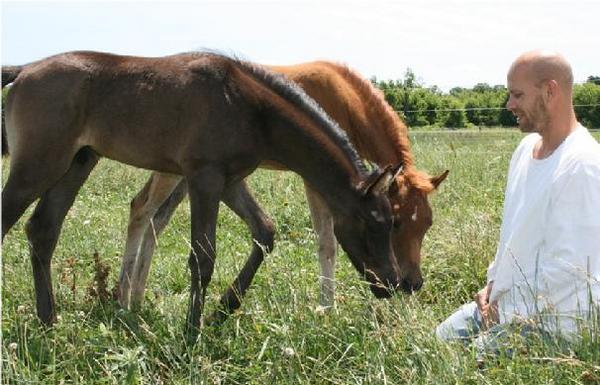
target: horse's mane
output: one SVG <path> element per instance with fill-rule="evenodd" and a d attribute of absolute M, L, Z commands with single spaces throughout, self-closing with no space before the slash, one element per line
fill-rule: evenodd
<path fill-rule="evenodd" d="M 408 131 L 407 127 L 390 105 L 386 101 L 384 97 L 383 92 L 378 89 L 369 81 L 365 79 L 354 70 L 344 64 L 334 63 L 325 63 L 328 64 L 347 81 L 349 82 L 360 95 L 362 101 L 370 112 L 370 116 L 376 116 L 379 123 L 379 127 L 385 131 L 387 139 L 391 140 L 393 147 L 404 164 L 404 172 L 405 180 L 411 185 L 426 194 L 432 191 L 434 188 L 427 174 L 415 168 L 412 154 L 408 137 Z"/>
<path fill-rule="evenodd" d="M 345 131 L 340 128 L 339 124 L 332 119 L 313 98 L 306 94 L 303 89 L 283 75 L 269 71 L 260 65 L 234 58 L 228 58 L 235 62 L 243 71 L 249 74 L 254 78 L 259 80 L 283 98 L 298 107 L 309 116 L 334 143 L 346 153 L 362 175 L 367 175 L 369 172 L 350 140 Z"/>

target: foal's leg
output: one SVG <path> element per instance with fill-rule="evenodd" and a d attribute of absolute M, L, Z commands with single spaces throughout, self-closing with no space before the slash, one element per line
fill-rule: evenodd
<path fill-rule="evenodd" d="M 265 254 L 272 251 L 274 242 L 274 226 L 271 220 L 262 210 L 251 194 L 245 181 L 242 181 L 226 189 L 223 199 L 224 203 L 234 211 L 250 228 L 254 245 L 251 253 L 249 257 L 233 283 L 222 297 L 220 301 L 220 309 L 215 312 L 208 323 L 214 324 L 218 324 L 224 321 L 232 312 L 240 307 L 241 303 L 241 299 L 245 294 L 255 274 L 263 261 Z"/>
<path fill-rule="evenodd" d="M 132 201 L 131 204 L 128 232 L 119 281 L 119 302 L 122 307 L 128 309 L 130 304 L 131 287 L 139 284 L 132 278 L 137 269 L 136 264 L 136 260 L 140 263 L 140 259 L 151 259 L 151 255 L 140 255 L 141 246 L 145 236 L 149 233 L 151 238 L 153 238 L 153 231 L 151 222 L 151 218 L 173 190 L 182 177 L 169 174 L 153 173 L 144 187 Z"/>
<path fill-rule="evenodd" d="M 99 159 L 98 155 L 89 149 L 82 149 L 76 156 L 66 174 L 50 189 L 43 194 L 34 212 L 27 223 L 26 230 L 29 242 L 31 259 L 33 270 L 36 297 L 37 315 L 45 324 L 50 324 L 55 321 L 55 309 L 51 278 L 51 259 L 59 237 L 64 219 L 80 188 L 87 178 Z"/>
<path fill-rule="evenodd" d="M 320 283 L 320 305 L 324 307 L 329 307 L 334 305 L 335 289 L 335 282 L 334 277 L 335 273 L 336 251 L 336 240 L 333 228 L 333 219 L 328 207 L 321 197 L 315 192 L 305 183 L 306 196 L 310 211 L 314 229 L 317 233 L 319 246 L 318 250 L 318 254 L 321 272 L 319 279 Z"/>
<path fill-rule="evenodd" d="M 30 144 L 28 149 L 14 148 L 11 157 L 10 172 L 6 183 L 2 191 L 2 239 L 23 214 L 26 209 L 44 192 L 53 186 L 68 170 L 77 151 L 70 151 L 67 145 L 60 154 L 51 154 L 43 147 L 44 139 L 35 138 L 37 142 Z"/>
<path fill-rule="evenodd" d="M 145 287 L 153 254 L 156 244 L 158 238 L 170 220 L 175 210 L 187 194 L 187 184 L 184 178 L 182 178 L 167 200 L 162 204 L 152 219 L 152 223 L 148 225 L 140 248 L 139 253 L 131 279 L 131 291 L 130 306 L 134 307 L 138 306 L 143 302 Z"/>
<path fill-rule="evenodd" d="M 26 180 L 23 180 L 18 169 L 14 169 L 9 175 L 6 183 L 2 191 L 2 219 L 1 223 L 2 231 L 2 241 L 8 232 L 20 218 L 28 207 L 38 198 L 43 189 L 42 187 L 29 185 Z"/>
<path fill-rule="evenodd" d="M 44 168 L 29 157 L 21 157 L 13 154 L 11 161 L 10 172 L 5 185 L 2 190 L 2 240 L 7 233 L 21 217 L 27 208 L 59 179 L 67 171 L 72 157 L 57 162 L 50 167 Z"/>
<path fill-rule="evenodd" d="M 209 166 L 205 166 L 196 171 L 193 175 L 187 176 L 191 213 L 191 239 L 192 249 L 190 253 L 188 262 L 191 274 L 190 303 L 187 316 L 187 325 L 188 337 L 194 338 L 199 327 L 207 287 L 212 277 L 216 253 L 216 224 L 219 205 L 225 185 L 225 176 L 217 169 Z"/>

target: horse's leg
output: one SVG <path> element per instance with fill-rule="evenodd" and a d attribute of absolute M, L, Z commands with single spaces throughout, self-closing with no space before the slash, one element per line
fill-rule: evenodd
<path fill-rule="evenodd" d="M 254 245 L 251 253 L 235 280 L 222 297 L 220 301 L 220 308 L 212 316 L 209 322 L 211 324 L 218 324 L 223 322 L 227 316 L 240 307 L 242 298 L 245 294 L 264 258 L 265 254 L 272 251 L 274 243 L 274 226 L 271 219 L 264 213 L 250 192 L 245 181 L 242 181 L 228 188 L 225 192 L 223 200 L 250 228 Z"/>
<path fill-rule="evenodd" d="M 30 157 L 22 157 L 13 154 L 11 161 L 10 172 L 6 183 L 2 190 L 2 240 L 7 233 L 21 217 L 27 208 L 45 191 L 58 181 L 67 170 L 71 161 L 72 157 L 60 159 L 50 167 L 45 168 L 38 162 Z"/>
<path fill-rule="evenodd" d="M 161 205 L 166 200 L 182 177 L 169 174 L 153 173 L 144 187 L 132 201 L 131 205 L 127 237 L 125 249 L 119 281 L 119 302 L 122 307 L 128 309 L 130 305 L 130 298 L 132 287 L 138 284 L 133 277 L 136 270 L 136 260 L 151 258 L 151 255 L 140 255 L 141 247 L 145 236 L 148 232 L 153 233 L 152 228 L 151 219 Z"/>
<path fill-rule="evenodd" d="M 152 223 L 148 225 L 146 230 L 132 276 L 131 285 L 131 289 L 130 306 L 138 306 L 143 302 L 145 287 L 152 258 L 158 237 L 162 232 L 170 220 L 175 210 L 187 194 L 187 183 L 183 177 L 171 194 L 154 215 L 152 219 Z"/>
<path fill-rule="evenodd" d="M 28 207 L 38 198 L 43 189 L 42 187 L 29 185 L 18 169 L 14 169 L 9 175 L 6 183 L 2 191 L 2 219 L 1 223 L 2 231 L 2 241 L 8 232 L 20 218 Z"/>
<path fill-rule="evenodd" d="M 50 154 L 44 147 L 44 138 L 35 138 L 35 141 L 29 144 L 27 150 L 16 148 L 12 150 L 10 165 L 10 172 L 6 183 L 2 191 L 2 240 L 30 205 L 46 191 L 54 185 L 68 170 L 78 150 L 69 151 L 67 145 L 60 154 Z"/>
<path fill-rule="evenodd" d="M 36 299 L 37 313 L 39 318 L 46 324 L 51 324 L 55 319 L 54 299 L 51 278 L 51 259 L 59 237 L 64 219 L 80 188 L 87 178 L 99 159 L 98 155 L 89 149 L 82 149 L 76 156 L 66 174 L 51 188 L 44 193 L 37 205 L 35 210 L 26 225 L 26 232 L 29 240 L 31 261 L 32 262 Z"/>
<path fill-rule="evenodd" d="M 189 338 L 195 338 L 200 324 L 206 289 L 212 277 L 216 253 L 216 224 L 219 205 L 225 185 L 225 177 L 219 170 L 213 167 L 205 166 L 187 176 L 191 214 L 191 241 L 192 249 L 190 253 L 188 262 L 191 275 L 190 302 L 187 317 L 187 329 Z"/>
<path fill-rule="evenodd" d="M 321 197 L 308 186 L 305 181 L 305 187 L 307 200 L 310 211 L 314 229 L 317 234 L 319 247 L 318 248 L 318 254 L 320 266 L 320 305 L 324 307 L 329 307 L 334 305 L 335 291 L 335 282 L 334 277 L 335 273 L 336 251 L 336 240 L 333 228 L 333 219 L 328 207 Z"/>

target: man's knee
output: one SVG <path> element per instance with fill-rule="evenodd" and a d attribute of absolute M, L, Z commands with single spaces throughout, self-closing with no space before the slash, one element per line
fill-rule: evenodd
<path fill-rule="evenodd" d="M 466 339 L 474 336 L 480 332 L 482 321 L 479 311 L 475 302 L 471 302 L 463 305 L 445 320 L 436 327 L 435 332 L 437 338 L 447 341 L 458 339 Z"/>

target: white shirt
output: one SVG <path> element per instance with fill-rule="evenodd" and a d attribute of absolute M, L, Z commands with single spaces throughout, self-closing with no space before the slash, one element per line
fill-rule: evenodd
<path fill-rule="evenodd" d="M 504 211 L 499 244 L 495 258 L 488 270 L 487 279 L 494 282 L 489 301 L 498 301 L 500 323 L 509 322 L 516 317 L 529 318 L 538 315 L 549 321 L 548 329 L 575 333 L 576 325 L 575 319 L 588 315 L 590 308 L 590 297 L 597 306 L 600 302 L 600 145 L 583 126 L 579 125 L 548 158 L 539 160 L 533 158 L 533 148 L 540 139 L 539 134 L 530 134 L 523 139 L 511 159 L 505 196 Z"/>

